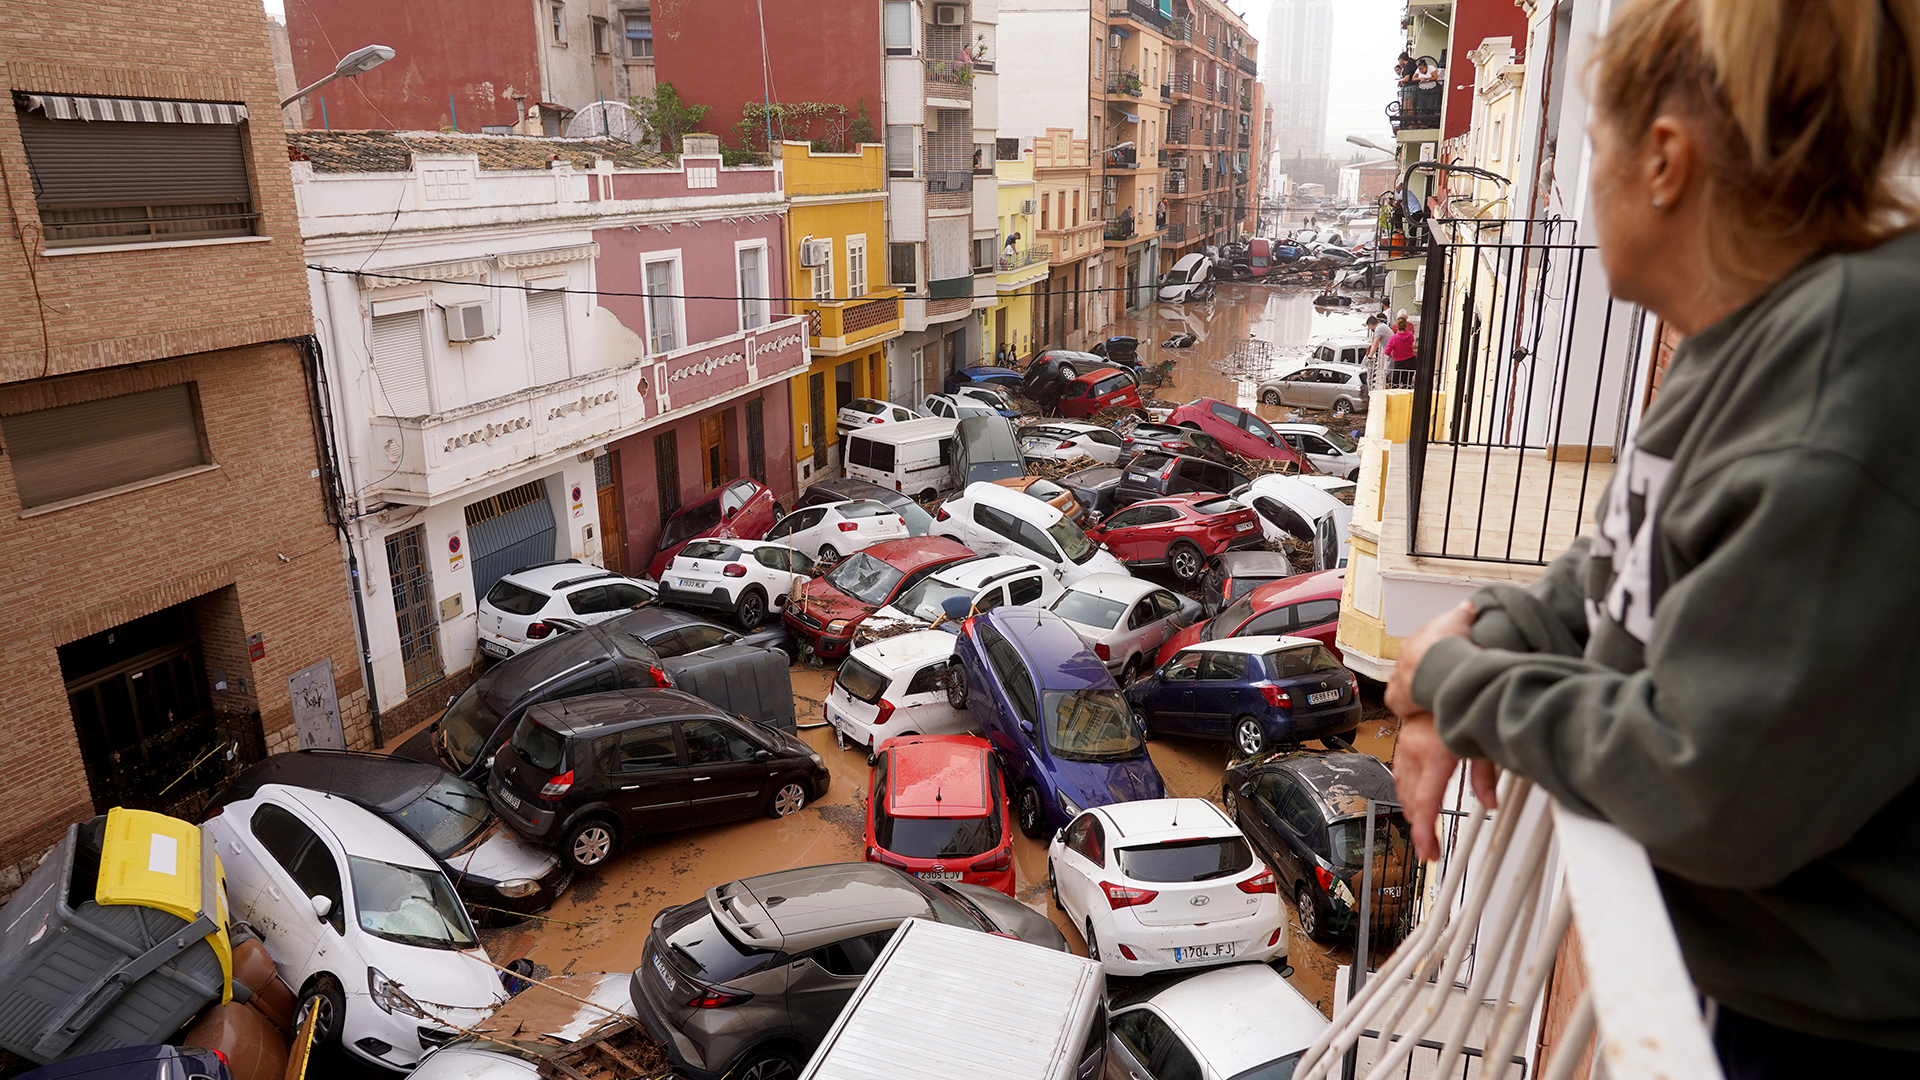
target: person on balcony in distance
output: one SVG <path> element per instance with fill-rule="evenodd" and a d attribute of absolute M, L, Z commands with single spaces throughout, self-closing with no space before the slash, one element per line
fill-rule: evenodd
<path fill-rule="evenodd" d="M 1411 386 L 1411 374 L 1416 362 L 1416 336 L 1403 310 L 1395 321 L 1393 330 L 1385 346 L 1385 352 L 1393 372 L 1406 372 L 1395 379 L 1390 378 L 1389 385 L 1404 388 Z"/>
<path fill-rule="evenodd" d="M 1920 1076 L 1920 620 L 1920 434 L 1920 354 L 1905 324 L 1920 287 L 1920 241 L 1911 194 L 1895 174 L 1917 144 L 1920 0 L 1628 0 L 1617 12 L 1595 59 L 1591 220 L 1612 293 L 1651 311 L 1685 335 L 1598 508 L 1594 526 L 1527 589 L 1492 585 L 1404 641 L 1387 696 L 1404 721 L 1395 753 L 1396 782 L 1423 857 L 1436 855 L 1435 813 L 1457 756 L 1471 759 L 1475 791 L 1490 801 L 1496 767 L 1521 771 L 1574 811 L 1610 821 L 1647 848 L 1696 988 L 1716 1002 L 1713 1038 L 1728 1078 Z"/>
<path fill-rule="evenodd" d="M 1413 80 L 1413 73 L 1415 69 L 1414 59 L 1409 52 L 1401 52 L 1395 66 L 1395 73 L 1398 84 L 1403 87 L 1410 85 Z"/>

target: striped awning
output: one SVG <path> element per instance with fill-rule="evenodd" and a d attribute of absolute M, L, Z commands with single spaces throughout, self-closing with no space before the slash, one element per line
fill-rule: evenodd
<path fill-rule="evenodd" d="M 18 94 L 15 99 L 27 111 L 40 110 L 50 119 L 69 120 L 209 124 L 238 124 L 249 119 L 246 105 L 231 103 L 138 99 L 45 94 Z"/>

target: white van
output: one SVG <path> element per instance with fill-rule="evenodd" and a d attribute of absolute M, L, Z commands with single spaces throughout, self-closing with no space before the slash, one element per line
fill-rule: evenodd
<path fill-rule="evenodd" d="M 845 441 L 843 462 L 846 476 L 918 498 L 929 498 L 954 486 L 949 465 L 956 451 L 955 429 L 960 421 L 950 418 L 928 417 L 879 425 L 850 432 Z"/>
<path fill-rule="evenodd" d="M 1107 1032 L 1104 973 L 1099 962 L 1006 937 L 991 935 L 915 917 L 902 922 L 802 1072 L 799 1080 L 896 1080 L 903 1077 L 938 1075 L 946 1080 L 1099 1080 L 1106 1066 Z"/>

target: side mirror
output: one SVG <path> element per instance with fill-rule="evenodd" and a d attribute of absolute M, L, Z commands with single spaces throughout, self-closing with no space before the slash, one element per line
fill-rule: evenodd
<path fill-rule="evenodd" d="M 318 919 L 324 921 L 332 911 L 332 902 L 329 897 L 322 895 L 315 895 L 310 898 L 311 906 Z"/>
<path fill-rule="evenodd" d="M 1241 797 L 1246 798 L 1250 798 L 1254 797 L 1254 787 L 1249 783 L 1243 783 L 1238 790 Z"/>
<path fill-rule="evenodd" d="M 1034 733 L 1034 725 L 1029 721 L 1023 718 L 1018 722 L 1023 732 L 1030 736 Z"/>
<path fill-rule="evenodd" d="M 723 519 L 731 519 L 737 512 L 736 508 L 729 507 L 723 510 Z"/>

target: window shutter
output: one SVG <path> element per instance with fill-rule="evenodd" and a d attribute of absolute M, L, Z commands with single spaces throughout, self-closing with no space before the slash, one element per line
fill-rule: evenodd
<path fill-rule="evenodd" d="M 190 383 L 3 417 L 0 421 L 22 508 L 32 508 L 206 464 Z"/>
<path fill-rule="evenodd" d="M 885 47 L 890 50 L 898 49 L 911 51 L 912 46 L 912 31 L 913 11 L 912 4 L 901 0 L 890 0 L 884 5 L 885 17 Z"/>
<path fill-rule="evenodd" d="M 422 416 L 431 412 L 427 383 L 423 312 L 413 311 L 373 317 L 371 339 L 374 371 L 378 385 L 373 398 L 376 409 L 385 407 L 387 415 L 402 417 Z"/>
<path fill-rule="evenodd" d="M 253 234 L 254 217 L 241 128 L 233 124 L 215 124 L 58 120 L 25 112 L 17 114 L 47 241 L 50 246 L 170 240 Z"/>
<path fill-rule="evenodd" d="M 565 296 L 558 292 L 529 293 L 527 303 L 533 373 L 536 385 L 542 385 L 566 379 L 570 374 L 566 328 Z"/>
<path fill-rule="evenodd" d="M 903 176 L 913 176 L 915 169 L 915 164 L 913 144 L 913 130 L 911 126 L 897 125 L 887 127 L 885 134 L 887 167 L 890 175 Z"/>

